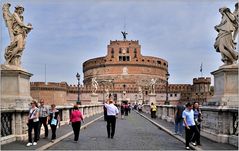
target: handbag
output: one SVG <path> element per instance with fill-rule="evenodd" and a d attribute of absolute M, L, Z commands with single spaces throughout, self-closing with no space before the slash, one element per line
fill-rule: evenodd
<path fill-rule="evenodd" d="M 52 125 L 57 125 L 57 120 L 53 118 L 52 117 L 51 124 Z"/>

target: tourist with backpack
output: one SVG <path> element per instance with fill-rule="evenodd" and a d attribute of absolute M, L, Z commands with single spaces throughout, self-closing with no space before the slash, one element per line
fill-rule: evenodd
<path fill-rule="evenodd" d="M 182 136 L 183 128 L 183 121 L 182 114 L 185 108 L 182 104 L 181 101 L 182 100 L 179 100 L 177 105 L 176 108 L 175 117 L 174 115 L 175 123 L 175 135 L 177 135 L 177 134 L 181 136 Z"/>

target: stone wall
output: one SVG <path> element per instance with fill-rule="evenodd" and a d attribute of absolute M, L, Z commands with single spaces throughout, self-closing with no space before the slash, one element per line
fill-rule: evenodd
<path fill-rule="evenodd" d="M 22 140 L 27 140 L 28 137 L 27 132 L 28 128 L 26 124 L 28 113 L 30 111 L 26 110 L 1 110 L 1 131 L 5 132 L 4 133 L 4 136 L 1 136 L 0 140 L 1 144 L 1 145 L 12 142 L 17 140 L 24 141 Z M 82 105 L 79 107 L 82 112 L 84 117 L 89 117 L 99 113 L 102 113 L 103 111 L 103 105 Z M 72 108 L 72 106 L 56 106 L 56 108 L 60 111 L 61 125 L 63 125 L 70 121 L 69 120 L 70 111 Z M 0 134 L 3 135 L 2 133 Z"/>
<path fill-rule="evenodd" d="M 227 143 L 236 146 L 238 146 L 238 107 L 237 109 L 233 108 L 219 107 L 201 107 L 202 114 L 203 116 L 203 120 L 201 124 L 202 125 L 201 130 L 201 135 L 205 137 L 214 141 L 222 143 Z M 176 110 L 176 106 L 170 105 L 161 105 L 157 106 L 158 110 L 157 111 L 157 117 L 165 120 L 169 122 L 174 122 L 174 117 Z M 150 113 L 150 106 L 148 105 L 144 105 L 143 108 L 143 112 Z"/>

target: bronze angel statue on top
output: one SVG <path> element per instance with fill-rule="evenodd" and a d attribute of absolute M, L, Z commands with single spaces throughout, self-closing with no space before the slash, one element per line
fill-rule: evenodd
<path fill-rule="evenodd" d="M 5 50 L 5 54 L 4 56 L 6 60 L 6 63 L 4 64 L 11 65 L 19 66 L 20 68 L 21 62 L 21 58 L 23 51 L 25 47 L 25 41 L 28 33 L 33 29 L 31 24 L 30 23 L 26 25 L 23 22 L 24 16 L 23 18 L 24 7 L 22 6 L 16 6 L 15 9 L 14 13 L 12 15 L 9 9 L 11 5 L 12 4 L 7 3 L 5 4 L 4 4 L 2 8 L 3 12 L 3 17 L 7 26 L 11 42 L 10 43 Z"/>

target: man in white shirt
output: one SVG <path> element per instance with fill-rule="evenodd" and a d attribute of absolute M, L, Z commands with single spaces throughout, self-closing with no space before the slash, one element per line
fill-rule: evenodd
<path fill-rule="evenodd" d="M 103 105 L 106 107 L 107 111 L 107 130 L 108 138 L 112 138 L 113 139 L 115 131 L 116 119 L 116 115 L 118 115 L 119 111 L 117 107 L 113 104 L 113 101 L 110 97 L 109 100 Z"/>

